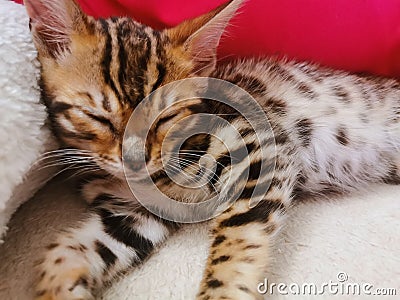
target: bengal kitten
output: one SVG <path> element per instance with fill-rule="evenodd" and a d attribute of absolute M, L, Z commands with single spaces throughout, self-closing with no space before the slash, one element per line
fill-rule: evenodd
<path fill-rule="evenodd" d="M 270 143 L 259 143 L 248 124 L 225 105 L 211 105 L 202 99 L 182 105 L 157 121 L 152 140 L 140 141 L 153 150 L 148 152 L 147 164 L 152 164 L 158 172 L 154 179 L 159 185 L 173 189 L 173 182 L 165 177 L 159 161 L 159 147 L 165 130 L 182 117 L 203 112 L 220 115 L 239 129 L 246 144 L 250 164 L 244 164 L 230 156 L 213 135 L 199 135 L 186 145 L 186 153 L 211 154 L 222 167 L 216 169 L 212 184 L 218 191 L 224 187 L 227 173 L 241 174 L 247 170 L 249 175 L 239 199 L 229 208 L 210 222 L 212 243 L 197 299 L 261 299 L 255 288 L 265 275 L 272 239 L 281 226 L 286 211 L 299 193 L 324 193 L 328 190 L 344 192 L 372 182 L 399 182 L 400 112 L 400 86 L 396 80 L 352 75 L 344 72 L 325 69 L 310 64 L 268 59 L 247 59 L 224 63 L 216 61 L 216 49 L 228 23 L 243 1 L 232 1 L 205 15 L 186 21 L 172 29 L 155 30 L 125 17 L 96 20 L 84 14 L 73 0 L 25 0 L 31 22 L 31 29 L 42 67 L 41 89 L 54 131 L 74 163 L 81 159 L 95 163 L 110 176 L 96 178 L 83 187 L 83 194 L 92 207 L 91 215 L 75 228 L 59 236 L 58 240 L 48 246 L 37 287 L 36 299 L 93 299 L 105 284 L 122 272 L 142 262 L 180 226 L 151 214 L 140 205 L 126 186 L 121 157 L 124 130 L 131 113 L 142 99 L 161 86 L 177 80 L 198 76 L 218 78 L 235 84 L 249 92 L 264 109 L 274 131 L 276 150 Z M 274 173 L 260 174 L 260 146 L 267 153 L 275 153 L 276 168 Z M 251 209 L 247 203 L 259 178 L 258 184 L 271 183 L 270 187 L 257 205 Z M 257 132 L 261 141 L 270 140 L 273 136 L 267 132 Z M 237 140 L 228 137 L 226 147 L 236 150 Z M 198 168 L 198 157 L 185 160 L 190 167 Z M 186 200 L 185 189 L 175 193 L 175 199 Z M 160 100 L 154 99 L 148 111 L 157 110 Z M 216 135 L 224 130 L 224 125 L 211 129 Z M 191 195 L 193 201 L 202 198 Z"/>

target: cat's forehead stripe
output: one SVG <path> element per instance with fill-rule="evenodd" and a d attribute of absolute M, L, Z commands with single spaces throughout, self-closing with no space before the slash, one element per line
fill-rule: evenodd
<path fill-rule="evenodd" d="M 106 84 L 109 85 L 112 90 L 115 94 L 119 101 L 122 99 L 120 94 L 111 75 L 111 71 L 112 51 L 112 38 L 110 32 L 108 21 L 103 19 L 100 19 L 99 21 L 103 29 L 103 33 L 105 34 L 106 38 L 105 44 L 104 47 L 103 58 L 101 64 L 102 66 L 103 76 Z"/>
<path fill-rule="evenodd" d="M 145 92 L 144 88 L 148 84 L 146 75 L 149 71 L 150 64 L 163 61 L 164 52 L 163 45 L 163 40 L 160 33 L 138 23 L 126 18 L 115 18 L 113 19 L 99 19 L 100 29 L 105 38 L 104 45 L 102 62 L 101 63 L 104 81 L 110 88 L 120 102 L 136 104 L 145 97 Z M 159 66 L 155 67 L 158 73 L 159 79 L 156 86 L 159 86 L 165 75 L 164 69 Z"/>

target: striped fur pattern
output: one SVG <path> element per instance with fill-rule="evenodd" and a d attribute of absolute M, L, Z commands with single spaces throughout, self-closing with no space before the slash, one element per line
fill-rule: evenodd
<path fill-rule="evenodd" d="M 211 249 L 197 299 L 262 299 L 256 291 L 257 283 L 261 281 L 270 260 L 269 249 L 293 200 L 302 195 L 349 192 L 371 182 L 399 183 L 400 111 L 400 85 L 396 80 L 354 75 L 322 68 L 311 64 L 269 59 L 243 60 L 226 63 L 216 63 L 216 48 L 226 26 L 243 1 L 234 0 L 210 13 L 167 30 L 157 31 L 126 18 L 96 20 L 83 14 L 72 0 L 26 0 L 33 35 L 42 67 L 42 92 L 54 132 L 66 148 L 67 162 L 95 165 L 103 173 L 96 173 L 81 190 L 92 209 L 87 219 L 59 236 L 58 240 L 48 246 L 39 276 L 36 299 L 94 299 L 103 286 L 117 276 L 143 261 L 182 225 L 157 218 L 138 204 L 126 185 L 122 168 L 121 147 L 124 129 L 130 115 L 142 98 L 166 83 L 194 76 L 209 76 L 229 81 L 248 91 L 264 109 L 275 133 L 259 132 L 261 142 L 257 142 L 249 124 L 228 107 L 198 99 L 171 110 L 158 121 L 149 140 L 136 142 L 148 146 L 147 163 L 157 185 L 174 199 L 193 202 L 202 200 L 226 187 L 226 173 L 240 174 L 249 170 L 249 177 L 237 176 L 234 183 L 238 185 L 244 180 L 245 187 L 235 204 L 210 222 Z M 198 159 L 208 153 L 219 162 L 208 189 L 195 192 L 179 188 L 169 180 L 160 165 L 160 145 L 166 128 L 181 118 L 199 112 L 218 114 L 238 128 L 246 143 L 247 156 L 238 159 L 225 148 L 236 150 L 237 141 L 221 126 L 209 129 L 217 136 L 225 136 L 226 148 L 211 135 L 203 134 L 192 137 L 183 146 L 181 161 L 186 172 L 198 172 Z M 260 174 L 260 146 L 268 153 L 276 153 L 276 168 L 274 173 Z M 248 202 L 258 179 L 272 185 L 257 206 L 249 209 Z M 265 142 L 275 137 L 276 152 Z M 148 110 L 157 109 L 159 104 L 156 98 Z M 142 167 L 133 163 L 131 168 L 139 174 Z"/>

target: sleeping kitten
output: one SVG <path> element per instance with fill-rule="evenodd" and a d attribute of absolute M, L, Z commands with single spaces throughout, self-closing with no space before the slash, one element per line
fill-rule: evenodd
<path fill-rule="evenodd" d="M 146 145 L 146 164 L 152 167 L 151 176 L 159 188 L 179 201 L 198 201 L 223 190 L 235 191 L 236 186 L 244 186 L 236 202 L 210 222 L 210 232 L 213 240 L 197 299 L 262 299 L 255 288 L 265 275 L 272 238 L 282 225 L 284 214 L 296 197 L 306 193 L 347 192 L 371 182 L 399 182 L 400 110 L 400 87 L 397 81 L 383 78 L 363 77 L 321 68 L 309 64 L 263 59 L 216 63 L 216 48 L 228 23 L 243 1 L 233 1 L 193 20 L 186 21 L 174 28 L 158 31 L 127 18 L 95 19 L 85 15 L 73 0 L 26 0 L 34 40 L 42 67 L 42 95 L 48 110 L 54 132 L 74 162 L 84 161 L 94 163 L 107 173 L 99 175 L 83 187 L 83 194 L 92 207 L 90 216 L 76 227 L 63 234 L 47 248 L 37 287 L 36 299 L 93 299 L 104 285 L 122 272 L 141 263 L 181 225 L 152 215 L 136 201 L 125 181 L 122 158 L 122 139 L 129 118 L 142 99 L 160 87 L 177 80 L 199 76 L 223 79 L 242 88 L 252 95 L 263 108 L 273 130 L 255 133 L 247 121 L 228 106 L 203 99 L 195 99 L 171 108 L 167 115 L 161 115 L 154 126 L 149 139 L 137 141 L 132 151 L 140 151 L 139 145 Z M 200 134 L 189 139 L 180 155 L 184 171 L 192 170 L 199 171 L 199 159 L 208 153 L 218 162 L 209 185 L 216 190 L 201 189 L 202 197 L 178 186 L 167 176 L 160 163 L 160 148 L 167 129 L 183 118 L 199 113 L 207 113 L 220 116 L 238 129 L 245 143 L 246 157 L 239 159 L 225 150 L 237 150 L 238 140 L 227 137 L 225 147 L 215 136 L 222 135 L 227 125 L 211 126 L 209 134 Z M 275 172 L 259 172 L 263 152 L 275 161 Z M 269 185 L 256 207 L 248 203 L 256 187 Z M 148 105 L 149 114 L 158 110 L 163 99 L 155 97 Z M 227 182 L 227 174 L 241 174 L 249 172 L 247 177 L 239 176 L 232 182 Z M 132 160 L 132 170 L 143 170 L 144 166 L 137 166 Z M 179 131 L 186 132 L 189 128 L 179 127 Z M 135 180 L 135 173 L 129 175 Z"/>

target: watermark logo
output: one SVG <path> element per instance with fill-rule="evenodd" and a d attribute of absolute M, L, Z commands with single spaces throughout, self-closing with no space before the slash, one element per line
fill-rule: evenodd
<path fill-rule="evenodd" d="M 248 140 L 248 134 L 241 131 L 244 122 L 251 130 L 255 145 L 262 145 L 259 149 L 260 165 L 259 174 L 270 174 L 274 172 L 275 162 L 275 142 L 272 129 L 263 109 L 253 97 L 241 88 L 229 82 L 212 78 L 190 78 L 168 84 L 154 91 L 139 104 L 131 115 L 125 131 L 122 148 L 122 154 L 125 173 L 129 187 L 139 202 L 151 212 L 165 219 L 182 223 L 199 222 L 210 219 L 220 214 L 234 203 L 244 189 L 249 175 L 250 166 Z M 214 142 L 212 151 L 200 151 L 197 147 L 189 148 L 186 142 L 192 138 L 201 135 L 211 137 Z M 262 198 L 269 188 L 269 182 L 261 184 L 256 183 L 249 204 L 250 208 L 255 206 Z M 154 182 L 158 174 L 167 175 L 172 185 L 167 193 Z M 217 109 L 195 110 L 196 105 L 207 105 L 230 107 L 229 117 Z M 220 168 L 225 166 L 220 160 L 222 156 L 229 158 L 230 162 L 223 161 L 229 167 L 221 180 Z M 210 187 L 214 190 L 204 199 L 198 200 L 195 196 L 207 191 Z M 264 151 L 268 143 L 269 151 Z M 186 195 L 188 199 L 180 199 Z M 210 101 L 205 104 L 205 99 Z M 176 197 L 170 196 L 175 193 Z M 219 143 L 219 147 L 214 146 Z"/>
<path fill-rule="evenodd" d="M 336 280 L 331 280 L 318 284 L 309 282 L 300 284 L 298 283 L 279 283 L 269 282 L 267 278 L 258 284 L 257 289 L 258 293 L 272 295 L 276 294 L 285 295 L 342 295 L 359 296 L 363 295 L 368 296 L 393 296 L 397 295 L 397 288 L 378 288 L 371 284 L 366 282 L 362 283 L 350 282 L 347 272 L 338 272 Z"/>

